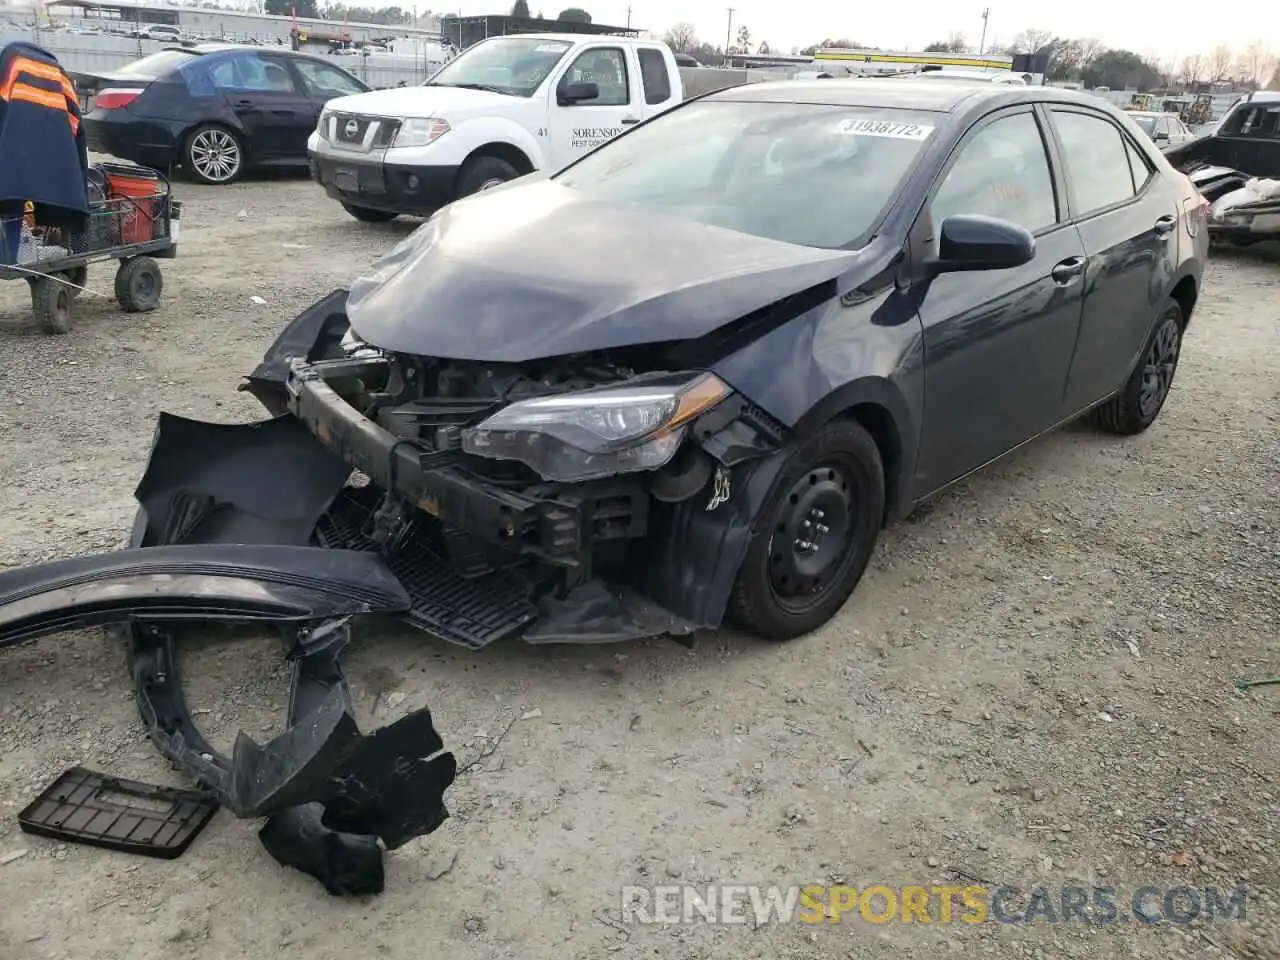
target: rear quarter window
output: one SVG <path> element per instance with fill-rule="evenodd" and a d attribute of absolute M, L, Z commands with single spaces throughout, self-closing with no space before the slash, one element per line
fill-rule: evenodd
<path fill-rule="evenodd" d="M 672 92 L 669 74 L 664 56 L 661 51 L 651 48 L 638 48 L 638 55 L 646 105 L 652 105 L 664 103 L 671 98 Z"/>

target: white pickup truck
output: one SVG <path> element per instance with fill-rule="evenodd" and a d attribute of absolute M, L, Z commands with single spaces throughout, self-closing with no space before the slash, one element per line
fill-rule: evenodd
<path fill-rule="evenodd" d="M 374 91 L 328 101 L 308 144 L 311 176 L 357 220 L 386 221 L 400 214 L 426 215 L 460 197 L 537 170 L 558 169 L 631 126 L 683 102 L 682 74 L 666 44 L 621 37 L 572 34 L 534 34 L 494 37 L 471 46 L 419 86 Z"/>

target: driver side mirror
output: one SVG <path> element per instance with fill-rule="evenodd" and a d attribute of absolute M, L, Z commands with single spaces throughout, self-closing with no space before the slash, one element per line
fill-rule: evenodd
<path fill-rule="evenodd" d="M 593 100 L 599 97 L 599 85 L 595 82 L 583 81 L 581 82 L 563 84 L 558 90 L 557 101 L 560 106 L 568 106 L 585 101 Z"/>
<path fill-rule="evenodd" d="M 1031 262 L 1035 254 L 1035 238 L 1026 229 L 1008 221 L 981 215 L 957 214 L 945 218 L 940 227 L 937 259 L 926 264 L 932 275 L 947 273 L 1015 268 Z"/>

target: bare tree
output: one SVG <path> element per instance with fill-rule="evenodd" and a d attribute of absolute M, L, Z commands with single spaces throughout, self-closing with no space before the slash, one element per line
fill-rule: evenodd
<path fill-rule="evenodd" d="M 1200 81 L 1205 71 L 1204 55 L 1197 53 L 1184 57 L 1181 63 L 1180 75 L 1182 83 L 1186 86 L 1193 86 Z"/>
<path fill-rule="evenodd" d="M 664 37 L 665 42 L 675 53 L 690 53 L 700 45 L 693 23 L 682 21 L 674 24 L 669 28 Z"/>
<path fill-rule="evenodd" d="M 946 41 L 947 51 L 954 53 L 967 53 L 969 48 L 966 39 L 962 33 L 957 31 L 951 33 Z"/>
<path fill-rule="evenodd" d="M 1014 41 L 1015 52 L 1033 54 L 1040 52 L 1054 40 L 1054 35 L 1051 31 L 1035 29 L 1028 29 L 1017 35 Z"/>
<path fill-rule="evenodd" d="M 743 24 L 737 29 L 736 51 L 743 53 L 750 53 L 750 31 L 747 25 Z"/>
<path fill-rule="evenodd" d="M 1234 60 L 1234 55 L 1230 47 L 1223 45 L 1219 45 L 1209 52 L 1205 61 L 1205 69 L 1207 77 L 1211 82 L 1221 81 L 1229 78 Z"/>
<path fill-rule="evenodd" d="M 1240 78 L 1251 84 L 1256 89 L 1264 85 L 1271 75 L 1275 67 L 1276 60 L 1267 44 L 1260 40 L 1255 40 L 1248 45 L 1242 53 L 1237 66 L 1237 73 Z"/>
<path fill-rule="evenodd" d="M 1105 49 L 1101 41 L 1096 38 L 1085 38 L 1077 41 L 1077 66 L 1079 70 L 1087 69 Z"/>

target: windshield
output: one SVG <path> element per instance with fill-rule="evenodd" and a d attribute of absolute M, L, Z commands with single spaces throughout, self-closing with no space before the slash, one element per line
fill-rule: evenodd
<path fill-rule="evenodd" d="M 569 42 L 531 38 L 494 38 L 475 45 L 448 63 L 426 81 L 425 86 L 451 86 L 483 89 L 514 96 L 530 97 L 571 47 Z"/>
<path fill-rule="evenodd" d="M 1155 125 L 1155 118 L 1150 116 L 1132 116 L 1134 121 L 1143 131 L 1149 135 L 1153 134 Z"/>
<path fill-rule="evenodd" d="M 125 65 L 111 72 L 117 75 L 124 75 L 151 78 L 160 78 L 196 58 L 197 55 L 185 51 L 175 50 L 163 50 Z"/>
<path fill-rule="evenodd" d="M 678 109 L 609 142 L 555 176 L 556 182 L 598 200 L 628 203 L 669 215 L 772 239 L 821 248 L 856 247 L 865 243 L 910 171 L 941 114 L 855 107 L 754 102 L 700 101 Z"/>

